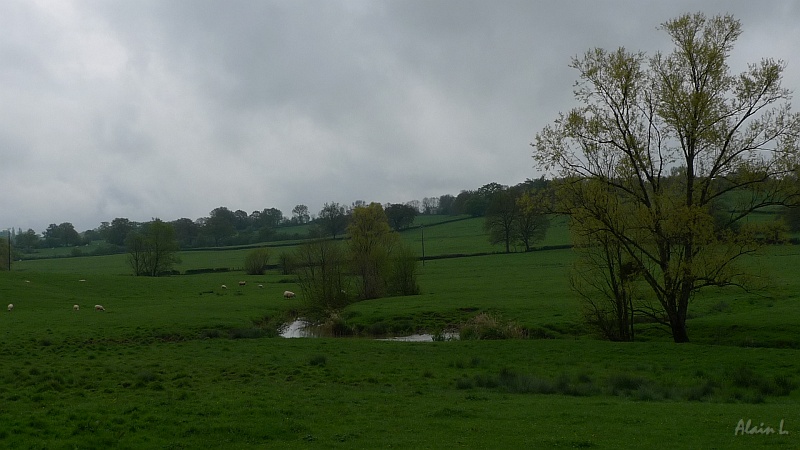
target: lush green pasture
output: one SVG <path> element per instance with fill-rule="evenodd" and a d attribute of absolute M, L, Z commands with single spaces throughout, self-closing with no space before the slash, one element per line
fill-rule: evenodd
<path fill-rule="evenodd" d="M 574 255 L 568 250 L 557 250 L 526 253 L 496 254 L 474 257 L 431 260 L 420 268 L 420 283 L 423 295 L 372 300 L 355 303 L 346 309 L 343 316 L 348 323 L 359 329 L 383 324 L 391 332 L 416 332 L 420 326 L 428 331 L 439 331 L 454 327 L 481 312 L 487 312 L 531 329 L 546 329 L 555 334 L 572 334 L 579 320 L 578 304 L 569 293 L 566 275 Z"/>
<path fill-rule="evenodd" d="M 244 265 L 245 256 L 253 249 L 238 249 L 236 250 L 208 250 L 184 251 L 179 253 L 180 262 L 176 264 L 175 269 L 181 272 L 191 269 L 207 269 L 218 268 L 241 269 Z M 273 262 L 277 259 L 278 251 L 274 249 L 270 249 Z"/>
<path fill-rule="evenodd" d="M 67 247 L 59 247 L 34 249 L 31 254 L 23 254 L 23 257 L 28 258 L 49 258 L 68 257 L 82 255 L 87 255 L 100 249 L 107 244 L 103 241 L 97 240 L 99 241 L 93 241 L 87 245 Z"/>
<path fill-rule="evenodd" d="M 244 276 L 240 273 L 210 274 L 199 276 L 181 276 L 157 278 L 94 274 L 79 278 L 69 274 L 58 274 L 14 272 L 3 274 L 0 296 L 4 304 L 13 303 L 15 307 L 3 329 L 5 335 L 58 342 L 90 336 L 99 333 L 121 339 L 177 334 L 192 336 L 206 329 L 227 330 L 234 327 L 252 327 L 255 319 L 286 309 L 282 293 L 286 288 L 297 289 L 293 283 L 281 283 L 278 274 L 260 276 Z M 95 304 L 104 305 L 106 313 L 94 314 L 93 308 Z M 246 280 L 247 286 L 238 286 L 238 280 Z M 81 308 L 79 312 L 72 311 L 75 304 Z M 107 316 L 116 319 L 109 321 L 102 318 Z"/>
<path fill-rule="evenodd" d="M 114 255 L 94 256 L 87 256 L 64 258 L 36 259 L 18 261 L 14 261 L 12 266 L 15 272 L 43 273 L 54 273 L 73 274 L 79 277 L 86 276 L 93 274 L 108 274 L 123 275 L 133 273 L 127 262 L 127 255 L 121 254 Z"/>
<path fill-rule="evenodd" d="M 292 278 L 273 270 L 260 277 L 233 272 L 153 278 L 129 276 L 123 255 L 16 262 L 12 272 L 0 273 L 0 304 L 15 303 L 14 311 L 0 313 L 0 446 L 8 448 L 431 448 L 800 448 L 800 278 L 800 247 L 774 247 L 747 261 L 761 276 L 762 290 L 750 293 L 731 289 L 711 290 L 695 300 L 688 325 L 693 344 L 674 345 L 667 334 L 653 329 L 639 333 L 640 342 L 622 344 L 599 341 L 581 325 L 579 304 L 569 291 L 567 274 L 575 256 L 569 249 L 430 260 L 420 267 L 421 295 L 357 302 L 340 313 L 344 327 L 362 333 L 362 337 L 290 339 L 275 337 L 275 324 L 290 318 L 303 299 L 283 300 L 282 291 L 299 289 Z M 382 341 L 364 337 L 370 332 L 392 333 L 435 332 L 456 327 L 482 313 L 517 324 L 537 339 L 425 342 Z M 482 252 L 480 218 L 425 227 L 426 256 L 430 233 L 436 254 Z M 182 253 L 182 268 L 239 267 L 247 250 Z M 789 434 L 733 436 L 739 419 L 778 429 L 782 419 Z M 566 227 L 557 226 L 547 245 L 566 239 Z M 94 312 L 93 304 L 102 304 L 107 312 Z"/>
<path fill-rule="evenodd" d="M 736 288 L 729 288 L 709 290 L 700 297 L 690 309 L 689 332 L 695 342 L 748 346 L 789 347 L 800 349 L 800 268 L 800 246 L 774 246 L 758 255 L 747 259 L 747 268 L 755 275 L 752 281 L 753 293 Z"/>
<path fill-rule="evenodd" d="M 440 448 L 457 446 L 471 448 L 660 448 L 668 441 L 670 448 L 796 448 L 800 407 L 797 394 L 746 400 L 759 394 L 758 382 L 798 374 L 794 351 L 645 343 L 622 345 L 588 340 L 478 341 L 415 343 L 346 339 L 240 339 L 216 338 L 175 341 L 114 340 L 99 334 L 96 339 L 56 342 L 3 339 L 0 397 L 0 437 L 6 446 L 18 448 L 309 448 Z M 777 429 L 781 419 L 792 435 L 733 436 L 739 419 L 764 422 Z M 736 384 L 745 366 L 758 375 L 752 383 Z M 121 321 L 118 315 L 97 313 L 98 320 Z"/>
<path fill-rule="evenodd" d="M 96 273 L 126 275 L 132 272 L 128 263 L 127 254 L 116 254 L 104 256 L 88 256 L 68 258 L 38 259 L 15 261 L 13 265 L 15 271 L 34 272 L 84 274 Z M 181 273 L 193 269 L 223 269 L 240 270 L 244 265 L 245 256 L 253 249 L 236 249 L 234 250 L 204 250 L 182 251 L 177 253 L 179 261 L 173 268 Z M 275 264 L 280 253 L 286 251 L 292 252 L 293 247 L 281 246 L 279 247 L 269 247 L 272 254 L 271 263 Z"/>
<path fill-rule="evenodd" d="M 485 219 L 481 217 L 467 218 L 452 222 L 427 224 L 422 228 L 414 228 L 403 231 L 401 235 L 406 243 L 410 245 L 422 256 L 423 232 L 425 257 L 432 257 L 444 255 L 457 255 L 483 253 L 504 252 L 504 245 L 491 245 L 488 236 L 484 228 Z M 566 219 L 562 217 L 555 217 L 546 237 L 542 242 L 537 242 L 534 246 L 542 246 L 565 245 L 569 243 L 569 234 L 566 224 Z M 516 250 L 524 250 L 523 247 Z"/>
<path fill-rule="evenodd" d="M 441 255 L 492 252 L 500 250 L 490 244 L 487 236 L 483 228 L 483 220 L 479 218 L 464 218 L 460 220 L 446 223 L 436 223 L 406 230 L 400 233 L 404 241 L 422 255 L 422 244 L 424 235 L 425 257 Z"/>

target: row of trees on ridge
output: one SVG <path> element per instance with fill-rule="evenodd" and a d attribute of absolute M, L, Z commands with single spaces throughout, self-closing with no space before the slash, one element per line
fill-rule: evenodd
<path fill-rule="evenodd" d="M 354 208 L 368 204 L 360 200 L 346 206 L 335 202 L 326 203 L 316 216 L 311 214 L 307 206 L 301 204 L 294 207 L 291 218 L 285 217 L 280 209 L 268 208 L 250 213 L 221 206 L 212 210 L 208 216 L 195 219 L 183 218 L 166 222 L 174 228 L 176 238 L 181 249 L 252 244 L 263 242 L 306 238 L 306 233 L 285 231 L 296 225 L 316 225 L 309 233 L 313 235 L 327 235 L 338 237 L 345 231 L 349 215 Z M 114 253 L 122 250 L 129 233 L 140 231 L 149 222 L 141 223 L 121 217 L 103 223 L 97 228 L 80 232 L 69 222 L 50 224 L 41 236 L 34 230 L 10 230 L 14 250 L 23 254 L 35 252 L 39 248 L 79 247 L 103 240 L 107 245 L 98 249 L 98 253 Z M 420 214 L 462 215 L 466 214 L 476 217 L 486 214 L 491 193 L 501 186 L 496 183 L 490 183 L 476 190 L 464 190 L 456 196 L 447 194 L 437 197 L 427 197 L 420 201 L 383 205 L 391 227 L 396 230 L 405 229 L 413 223 L 415 217 Z M 75 254 L 81 254 L 78 248 Z"/>

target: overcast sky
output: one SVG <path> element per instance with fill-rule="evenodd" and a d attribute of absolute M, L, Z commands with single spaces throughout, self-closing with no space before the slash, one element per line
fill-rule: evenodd
<path fill-rule="evenodd" d="M 124 1 L 0 0 L 0 228 L 31 228 L 40 234 L 51 223 L 72 222 L 80 232 L 120 216 L 135 221 L 205 217 L 217 206 L 249 212 L 275 207 L 290 217 L 293 206 L 304 203 L 315 215 L 326 201 L 348 205 L 357 200 L 398 203 L 473 189 L 490 182 L 512 185 L 542 175 L 534 170 L 530 144 L 538 131 L 574 105 L 571 88 L 578 74 L 568 67 L 571 58 L 594 47 L 638 49 L 649 53 L 671 49 L 667 34 L 656 29 L 662 22 L 686 12 L 731 13 L 742 22 L 744 32 L 732 54 L 732 69 L 737 72 L 766 56 L 787 61 L 784 86 L 800 93 L 800 1 L 466 1 L 462 0 L 274 1 L 128 0 Z"/>

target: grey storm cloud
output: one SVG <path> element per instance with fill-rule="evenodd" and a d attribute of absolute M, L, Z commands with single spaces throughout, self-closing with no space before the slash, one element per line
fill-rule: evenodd
<path fill-rule="evenodd" d="M 329 201 L 347 204 L 353 201 L 403 202 L 476 188 L 486 183 L 514 184 L 542 175 L 534 169 L 529 144 L 539 130 L 573 105 L 572 86 L 577 74 L 568 67 L 571 58 L 595 47 L 668 52 L 671 43 L 657 25 L 682 13 L 700 11 L 710 15 L 730 13 L 742 21 L 744 33 L 731 56 L 735 72 L 766 56 L 788 61 L 784 85 L 793 90 L 800 88 L 799 7 L 792 1 L 643 2 L 639 1 L 462 1 L 458 0 L 336 1 L 41 1 L 11 0 L 0 4 L 0 199 L 0 229 L 11 227 L 43 231 L 49 223 L 71 222 L 81 231 L 121 216 L 132 220 L 200 218 L 219 206 L 250 211 L 276 207 L 289 216 L 294 205 L 305 203 L 313 214 Z"/>

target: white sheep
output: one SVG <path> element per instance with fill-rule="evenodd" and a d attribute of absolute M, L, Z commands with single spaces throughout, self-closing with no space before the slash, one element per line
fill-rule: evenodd
<path fill-rule="evenodd" d="M 259 284 L 258 286 L 259 288 L 263 288 L 264 287 L 263 284 Z"/>
<path fill-rule="evenodd" d="M 239 286 L 244 286 L 246 285 L 246 281 L 239 281 Z"/>
<path fill-rule="evenodd" d="M 227 286 L 224 284 L 222 284 L 221 287 L 221 289 L 227 289 Z"/>
<path fill-rule="evenodd" d="M 296 294 L 293 292 L 288 290 L 284 292 L 283 296 L 287 299 L 295 297 Z"/>
<path fill-rule="evenodd" d="M 10 312 L 14 309 L 14 305 L 10 303 L 9 305 L 8 303 L 8 311 Z"/>
<path fill-rule="evenodd" d="M 80 308 L 78 304 L 74 304 L 73 306 L 73 310 L 75 311 L 79 311 Z"/>
<path fill-rule="evenodd" d="M 104 307 L 101 305 L 94 305 L 95 311 L 105 311 Z"/>

